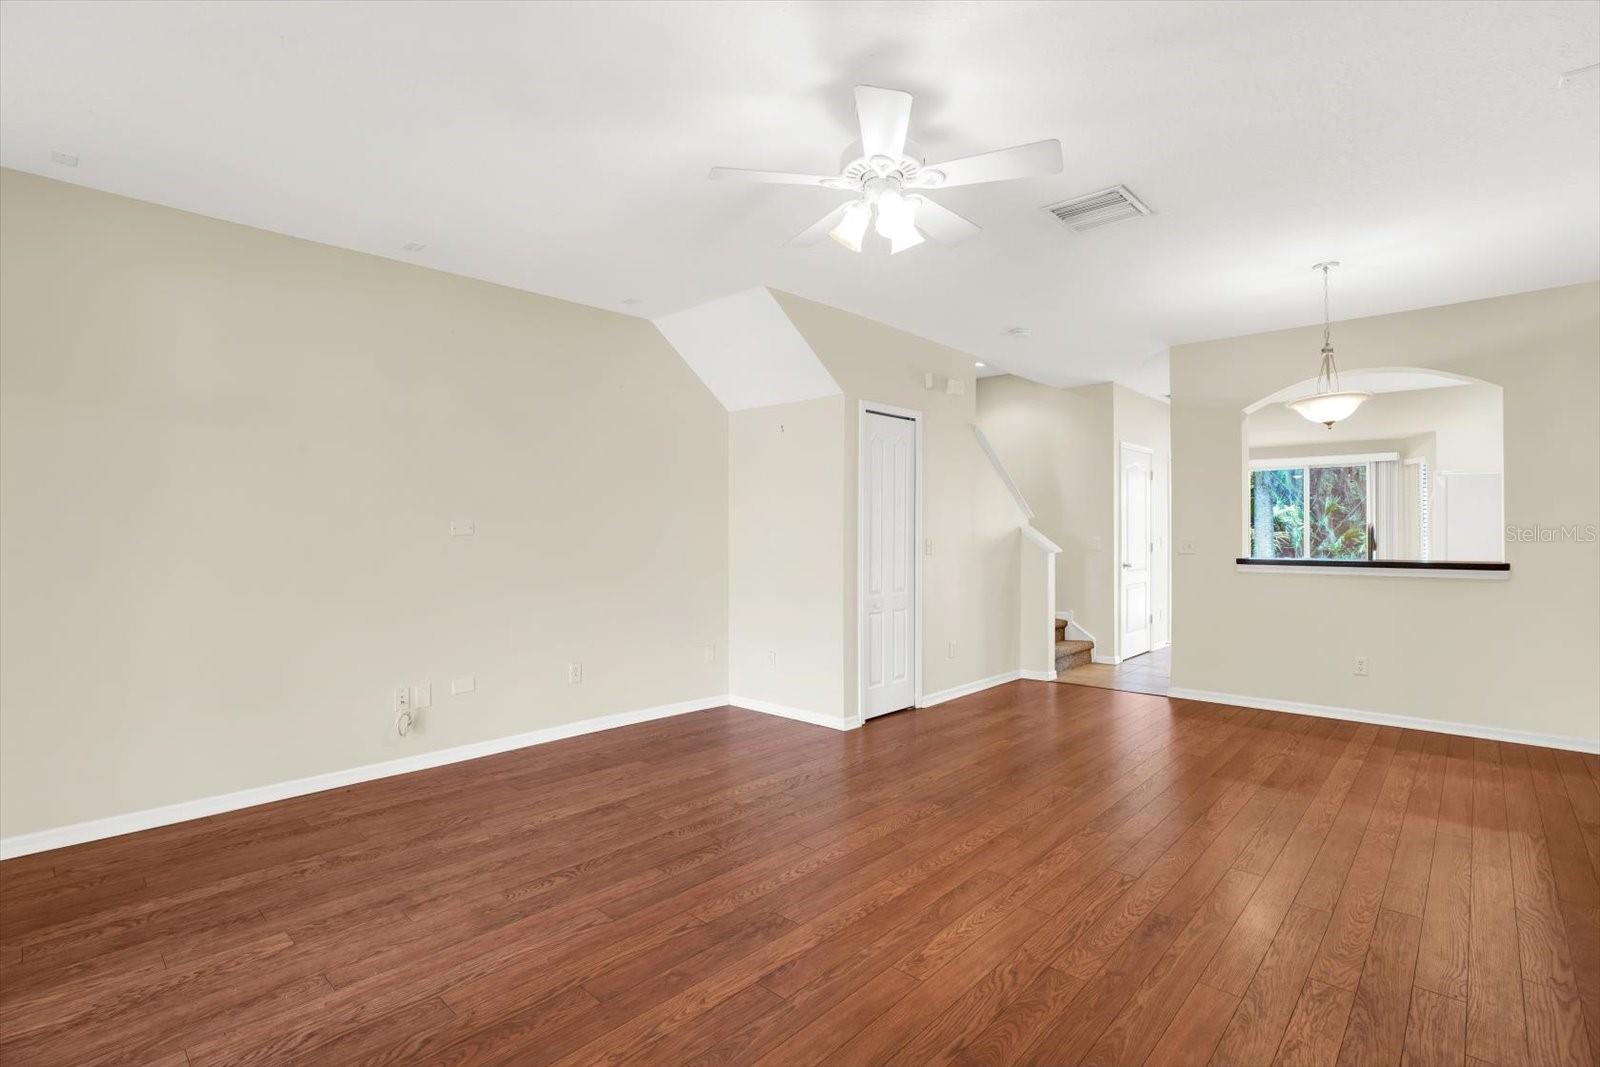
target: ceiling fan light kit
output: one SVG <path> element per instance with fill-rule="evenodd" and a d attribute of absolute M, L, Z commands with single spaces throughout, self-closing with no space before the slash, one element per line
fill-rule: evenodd
<path fill-rule="evenodd" d="M 826 236 L 853 252 L 860 252 L 868 224 L 889 243 L 893 255 L 931 239 L 950 245 L 978 233 L 980 227 L 922 195 L 922 191 L 1058 173 L 1062 168 L 1060 143 L 1052 139 L 971 156 L 928 167 L 918 146 L 907 140 L 912 99 L 908 92 L 858 85 L 855 94 L 861 139 L 845 151 L 838 176 L 717 167 L 710 172 L 711 179 L 806 185 L 851 192 L 856 195 L 789 241 L 793 245 L 811 245 Z"/>
<path fill-rule="evenodd" d="M 839 224 L 829 231 L 829 236 L 841 245 L 853 252 L 860 252 L 863 238 L 872 215 L 871 207 L 865 200 L 848 203 Z"/>
<path fill-rule="evenodd" d="M 1313 422 L 1321 423 L 1331 430 L 1335 423 L 1353 414 L 1372 394 L 1365 392 L 1341 390 L 1331 337 L 1331 318 L 1329 292 L 1329 272 L 1340 264 L 1336 261 L 1327 261 L 1314 265 L 1313 269 L 1322 271 L 1324 278 L 1324 333 L 1321 354 L 1322 358 L 1316 385 L 1316 392 L 1309 396 L 1287 402 L 1286 406 Z"/>

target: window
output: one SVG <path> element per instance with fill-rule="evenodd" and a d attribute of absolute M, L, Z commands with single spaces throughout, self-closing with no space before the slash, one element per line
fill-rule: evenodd
<path fill-rule="evenodd" d="M 1252 558 L 1299 558 L 1361 561 L 1369 557 L 1369 511 L 1370 463 L 1303 464 L 1279 466 L 1259 465 L 1250 472 L 1250 545 Z"/>

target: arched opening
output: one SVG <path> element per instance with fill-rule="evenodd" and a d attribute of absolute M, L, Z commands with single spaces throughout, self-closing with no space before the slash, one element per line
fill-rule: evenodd
<path fill-rule="evenodd" d="M 1373 394 L 1353 414 L 1329 427 L 1309 421 L 1285 404 L 1314 390 L 1314 379 L 1288 385 L 1248 405 L 1243 412 L 1244 556 L 1259 559 L 1503 562 L 1503 407 L 1501 387 L 1485 381 L 1423 368 L 1398 367 L 1360 370 L 1343 375 L 1343 387 Z"/>

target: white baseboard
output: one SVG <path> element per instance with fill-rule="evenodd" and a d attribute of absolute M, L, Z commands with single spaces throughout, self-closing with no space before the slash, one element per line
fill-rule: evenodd
<path fill-rule="evenodd" d="M 861 727 L 861 719 L 843 720 L 803 709 L 754 698 L 748 698 L 735 695 L 727 697 L 725 702 L 737 707 L 842 731 L 852 730 Z"/>
<path fill-rule="evenodd" d="M 1119 657 L 1091 653 L 1091 660 L 1093 663 L 1107 665 L 1118 665 L 1122 661 Z"/>
<path fill-rule="evenodd" d="M 1025 680 L 1029 680 L 1053 682 L 1057 680 L 1057 673 L 1054 669 L 1047 671 L 1035 671 L 1025 669 L 1019 672 L 1020 678 Z"/>
<path fill-rule="evenodd" d="M 923 695 L 918 705 L 920 707 L 928 707 L 1023 678 L 1025 674 L 1019 670 L 993 676 L 940 691 Z"/>
<path fill-rule="evenodd" d="M 8 859 L 224 813 L 295 797 L 478 758 L 567 738 L 728 705 L 840 729 L 854 728 L 824 717 L 784 706 L 721 694 L 709 697 L 591 718 L 533 731 L 431 751 L 410 756 L 174 804 L 0 839 L 0 860 Z"/>
<path fill-rule="evenodd" d="M 1550 735 L 1464 723 L 1275 699 L 1173 687 L 1166 693 L 1170 699 L 1185 699 L 1272 711 L 1280 711 L 1369 724 L 1413 729 L 1483 739 L 1600 754 L 1600 741 L 1560 735 Z"/>
<path fill-rule="evenodd" d="M 0 839 L 0 861 L 197 819 L 369 781 L 475 759 L 558 740 L 728 705 L 842 731 L 860 728 L 860 718 L 844 721 L 807 710 L 756 699 L 724 694 L 587 719 L 538 730 L 446 748 L 385 761 L 99 819 Z M 1022 678 L 1054 681 L 1054 672 L 1014 671 L 924 696 L 919 706 L 926 707 Z"/>

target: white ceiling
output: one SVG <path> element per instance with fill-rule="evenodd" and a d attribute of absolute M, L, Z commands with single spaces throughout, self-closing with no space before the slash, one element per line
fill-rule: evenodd
<path fill-rule="evenodd" d="M 333 4 L 8 2 L 0 6 L 0 163 L 225 219 L 653 318 L 761 284 L 792 291 L 970 351 L 993 367 L 1061 385 L 1110 378 L 1164 392 L 1168 345 L 1305 324 L 1321 318 L 1313 262 L 1336 257 L 1335 317 L 1354 317 L 1600 278 L 1600 88 L 1556 88 L 1559 74 L 1600 60 L 1600 5 L 1589 3 L 894 4 L 744 3 Z M 937 199 L 985 227 L 980 237 L 955 249 L 926 245 L 895 257 L 783 245 L 843 195 L 804 187 L 741 187 L 705 179 L 711 165 L 828 171 L 855 135 L 850 88 L 860 82 L 914 92 L 911 135 L 936 160 L 1053 136 L 1062 140 L 1067 167 L 1055 177 L 948 190 Z M 1124 182 L 1157 213 L 1082 235 L 1063 229 L 1040 206 Z M 52 150 L 81 157 L 76 169 L 51 163 Z"/>

